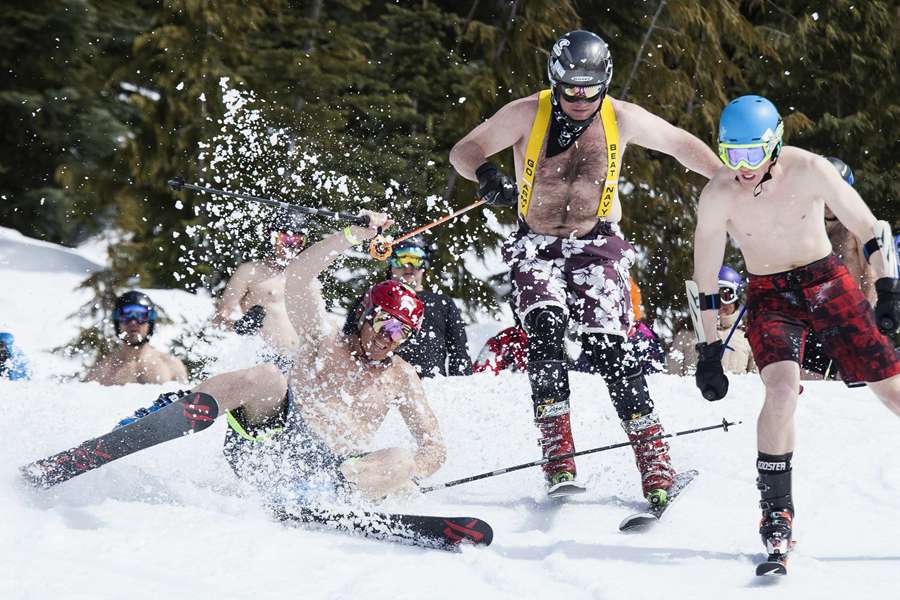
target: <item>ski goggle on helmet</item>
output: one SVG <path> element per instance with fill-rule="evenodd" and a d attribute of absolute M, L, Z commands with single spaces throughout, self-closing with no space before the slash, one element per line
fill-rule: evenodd
<path fill-rule="evenodd" d="M 130 304 L 119 307 L 115 310 L 114 319 L 121 323 L 132 321 L 142 324 L 150 322 L 155 320 L 156 316 L 155 310 L 141 305 Z"/>
<path fill-rule="evenodd" d="M 417 269 L 423 269 L 427 267 L 427 256 L 426 251 L 422 248 L 411 246 L 395 249 L 388 262 L 391 268 L 401 269 L 408 266 Z"/>
<path fill-rule="evenodd" d="M 718 275 L 719 296 L 722 304 L 732 304 L 737 302 L 743 283 L 741 276 L 731 267 L 723 265 Z"/>
<path fill-rule="evenodd" d="M 768 160 L 776 157 L 782 143 L 784 129 L 782 120 L 775 106 L 768 100 L 759 96 L 749 95 L 737 98 L 728 104 L 723 111 L 720 120 L 718 139 L 719 157 L 728 169 L 737 170 L 741 168 L 754 169 L 758 168 Z"/>
<path fill-rule="evenodd" d="M 371 321 L 374 332 L 378 335 L 386 335 L 392 342 L 397 343 L 407 340 L 412 334 L 412 327 L 404 323 L 389 313 L 376 310 Z"/>

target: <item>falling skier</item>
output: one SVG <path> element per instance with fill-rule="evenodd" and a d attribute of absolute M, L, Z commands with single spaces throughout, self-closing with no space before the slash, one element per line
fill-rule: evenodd
<path fill-rule="evenodd" d="M 272 363 L 213 377 L 188 392 L 164 393 L 150 409 L 142 409 L 109 433 L 22 468 L 25 478 L 40 487 L 49 487 L 138 450 L 208 427 L 220 412 L 229 411 L 225 454 L 237 474 L 262 488 L 271 499 L 277 514 L 285 520 L 335 523 L 337 527 L 380 536 L 384 534 L 419 535 L 413 542 L 452 546 L 464 539 L 478 543 L 490 543 L 490 528 L 476 518 L 454 519 L 376 514 L 374 529 L 371 514 L 352 526 L 330 513 L 309 513 L 309 506 L 321 506 L 352 491 L 374 499 L 415 487 L 418 479 L 432 475 L 445 461 L 445 449 L 439 428 L 414 368 L 392 354 L 422 323 L 423 305 L 412 289 L 395 280 L 379 282 L 367 291 L 358 313 L 354 332 L 331 334 L 324 323 L 324 307 L 316 281 L 319 274 L 346 250 L 375 235 L 377 228 L 391 225 L 386 215 L 362 211 L 369 218 L 370 228 L 351 226 L 309 247 L 286 267 L 285 301 L 290 322 L 301 339 L 288 380 Z M 368 452 L 364 451 L 392 407 L 396 407 L 417 444 L 416 452 L 396 447 Z"/>
<path fill-rule="evenodd" d="M 775 105 L 760 96 L 743 96 L 729 103 L 722 112 L 719 129 L 719 153 L 725 165 L 708 184 L 700 197 L 694 247 L 695 279 L 699 294 L 692 298 L 692 315 L 700 314 L 696 384 L 708 400 L 719 400 L 728 392 L 728 381 L 722 370 L 722 343 L 716 335 L 715 310 L 720 303 L 716 274 L 721 266 L 728 234 L 736 240 L 750 273 L 748 291 L 748 338 L 765 387 L 765 399 L 758 421 L 758 477 L 762 514 L 759 531 L 770 557 L 756 569 L 759 575 L 784 574 L 791 541 L 794 512 L 791 462 L 795 445 L 793 418 L 800 387 L 800 368 L 808 329 L 814 331 L 849 379 L 865 382 L 890 410 L 900 416 L 900 362 L 885 334 L 892 334 L 900 324 L 900 284 L 897 279 L 897 260 L 888 223 L 876 219 L 857 193 L 825 158 L 795 147 L 782 147 L 783 124 Z M 874 313 L 855 280 L 832 252 L 823 217 L 826 205 L 856 237 L 866 241 L 867 257 L 879 276 L 875 284 L 877 299 Z"/>

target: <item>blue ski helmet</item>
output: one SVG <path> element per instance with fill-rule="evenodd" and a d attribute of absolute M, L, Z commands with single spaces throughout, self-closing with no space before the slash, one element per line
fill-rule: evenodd
<path fill-rule="evenodd" d="M 763 162 L 760 156 L 747 156 L 747 149 L 754 148 L 757 152 L 762 148 L 765 159 L 776 159 L 781 148 L 783 133 L 783 122 L 774 104 L 761 96 L 747 95 L 733 100 L 723 109 L 720 119 L 718 139 L 720 157 L 729 168 L 736 169 L 744 162 L 749 168 L 754 168 Z M 746 161 L 730 160 L 728 152 L 732 150 L 736 157 L 751 159 Z"/>
<path fill-rule="evenodd" d="M 854 174 L 851 168 L 845 162 L 838 158 L 834 157 L 827 157 L 827 159 L 837 170 L 841 176 L 849 185 L 853 186 L 855 182 Z"/>

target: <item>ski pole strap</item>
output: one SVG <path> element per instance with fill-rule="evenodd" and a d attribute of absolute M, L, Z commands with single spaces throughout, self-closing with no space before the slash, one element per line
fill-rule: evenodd
<path fill-rule="evenodd" d="M 606 446 L 541 459 L 530 462 L 475 475 L 431 486 L 421 487 L 419 491 L 425 493 L 491 477 L 527 468 L 540 466 L 552 461 L 564 460 L 590 454 L 631 446 L 637 443 L 644 443 L 717 429 L 723 429 L 726 433 L 730 427 L 742 423 L 742 421 L 730 422 L 723 418 L 721 423 L 713 425 L 656 436 L 633 442 L 623 442 Z"/>
<path fill-rule="evenodd" d="M 255 202 L 304 214 L 322 216 L 335 219 L 345 220 L 357 225 L 367 227 L 369 223 L 368 217 L 356 215 L 351 213 L 334 211 L 326 208 L 318 208 L 296 205 L 281 201 L 223 190 L 186 183 L 182 177 L 177 177 L 168 181 L 168 185 L 176 191 L 188 190 L 217 195 L 248 201 Z"/>

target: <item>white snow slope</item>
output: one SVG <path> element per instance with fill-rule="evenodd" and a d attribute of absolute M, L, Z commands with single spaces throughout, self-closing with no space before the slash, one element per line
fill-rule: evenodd
<path fill-rule="evenodd" d="M 690 380 L 657 374 L 649 382 L 668 431 L 715 424 L 724 416 L 744 423 L 727 433 L 717 431 L 673 439 L 672 455 L 677 467 L 700 469 L 701 475 L 653 530 L 630 536 L 617 532 L 618 521 L 640 507 L 638 477 L 627 448 L 584 457 L 577 464 L 589 493 L 560 504 L 545 499 L 539 469 L 530 469 L 385 505 L 385 510 L 485 518 L 494 528 L 496 541 L 487 549 L 466 548 L 458 554 L 412 548 L 327 532 L 286 528 L 274 522 L 236 482 L 221 454 L 223 421 L 208 431 L 150 449 L 46 491 L 27 490 L 18 480 L 16 467 L 105 432 L 120 418 L 172 386 L 102 387 L 96 384 L 58 383 L 44 368 L 47 349 L 69 339 L 77 325 L 65 319 L 87 298 L 72 289 L 92 265 L 72 252 L 0 231 L 0 327 L 12 330 L 29 354 L 37 377 L 31 382 L 0 382 L 4 431 L 0 467 L 0 598 L 6 599 L 223 599 L 530 598 L 600 599 L 893 598 L 900 587 L 900 532 L 896 500 L 900 495 L 900 423 L 865 389 L 849 390 L 839 383 L 807 383 L 797 415 L 799 449 L 795 456 L 796 548 L 787 579 L 760 579 L 753 575 L 754 562 L 762 558 L 755 484 L 755 421 L 763 390 L 756 376 L 733 377 L 728 398 L 715 404 L 703 401 Z M 448 463 L 432 478 L 435 483 L 537 458 L 527 379 L 523 374 L 485 375 L 424 383 L 448 445 Z M 600 378 L 572 374 L 574 432 L 580 450 L 624 440 Z M 394 414 L 376 443 L 411 444 Z M 200 300 L 169 291 L 162 306 L 169 312 Z"/>

